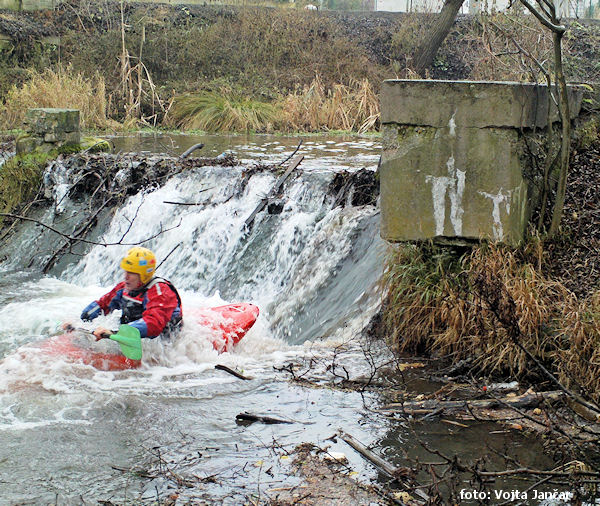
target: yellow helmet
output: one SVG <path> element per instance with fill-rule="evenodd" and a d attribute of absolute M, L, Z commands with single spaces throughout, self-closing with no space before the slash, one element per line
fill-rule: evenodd
<path fill-rule="evenodd" d="M 156 258 L 153 252 L 147 248 L 139 247 L 132 247 L 127 253 L 120 263 L 120 267 L 125 271 L 139 274 L 142 285 L 148 283 L 154 274 L 156 267 Z"/>

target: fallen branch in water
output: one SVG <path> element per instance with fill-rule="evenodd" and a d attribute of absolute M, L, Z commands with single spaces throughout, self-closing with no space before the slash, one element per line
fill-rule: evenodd
<path fill-rule="evenodd" d="M 292 424 L 295 422 L 288 420 L 284 420 L 271 417 L 268 416 L 256 415 L 249 413 L 244 412 L 236 415 L 236 420 L 240 421 L 249 422 L 259 422 L 267 424 Z"/>
<path fill-rule="evenodd" d="M 261 200 L 255 209 L 245 221 L 244 226 L 249 229 L 253 223 L 256 216 L 267 205 L 271 199 L 277 195 L 282 186 L 291 174 L 294 169 L 301 163 L 304 157 L 303 155 L 299 155 L 291 161 L 290 165 L 283 175 L 280 177 L 270 191 L 268 195 Z"/>
<path fill-rule="evenodd" d="M 139 245 L 151 240 L 168 231 L 178 228 L 181 224 L 181 218 L 177 225 L 165 229 L 161 228 L 158 232 L 148 237 L 136 242 L 128 243 L 122 241 L 107 243 L 109 242 L 97 242 L 66 234 L 51 226 L 36 219 L 9 213 L 0 213 L 0 216 L 12 218 L 35 223 L 59 235 L 72 242 L 81 242 L 86 244 L 104 246 L 114 246 L 118 245 L 125 246 L 134 246 Z"/>
<path fill-rule="evenodd" d="M 238 372 L 226 366 L 221 364 L 217 364 L 214 368 L 218 370 L 221 370 L 226 372 L 240 379 L 245 380 L 249 380 L 253 379 L 253 378 L 245 376 Z"/>
<path fill-rule="evenodd" d="M 191 153 L 197 149 L 200 149 L 204 147 L 204 143 L 198 143 L 192 146 L 179 156 L 180 160 L 182 160 L 188 157 Z"/>
<path fill-rule="evenodd" d="M 350 435 L 340 430 L 338 433 L 339 437 L 377 467 L 400 483 L 406 491 L 413 493 L 425 501 L 429 501 L 430 497 L 417 486 L 413 486 L 409 481 L 414 481 L 411 477 L 413 470 L 405 467 L 396 467 L 366 448 L 365 446 Z"/>
<path fill-rule="evenodd" d="M 379 411 L 390 413 L 398 413 L 410 415 L 419 415 L 428 414 L 434 412 L 450 411 L 463 409 L 468 410 L 472 408 L 484 409 L 508 407 L 515 408 L 526 408 L 537 407 L 541 402 L 546 401 L 555 402 L 565 398 L 566 394 L 561 391 L 550 391 L 552 392 L 532 393 L 526 393 L 517 397 L 507 397 L 500 399 L 456 400 L 446 401 L 432 400 L 412 401 L 400 403 L 394 403 L 383 406 Z"/>

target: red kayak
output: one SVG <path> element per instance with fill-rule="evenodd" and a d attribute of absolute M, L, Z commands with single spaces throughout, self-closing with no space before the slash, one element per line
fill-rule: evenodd
<path fill-rule="evenodd" d="M 215 349 L 220 353 L 229 351 L 240 341 L 255 322 L 259 314 L 259 308 L 253 304 L 240 303 L 210 308 L 193 308 L 185 312 L 185 320 L 193 319 L 202 326 L 211 329 L 213 334 L 210 338 Z M 118 344 L 108 340 L 103 340 L 102 345 L 94 343 L 92 339 L 73 333 L 69 333 L 50 338 L 42 343 L 41 347 L 50 354 L 63 356 L 75 361 L 80 361 L 101 370 L 110 371 L 116 371 L 136 368 L 141 365 L 141 361 L 130 359 L 121 354 Z M 110 347 L 109 351 L 99 351 L 100 345 L 104 348 Z"/>

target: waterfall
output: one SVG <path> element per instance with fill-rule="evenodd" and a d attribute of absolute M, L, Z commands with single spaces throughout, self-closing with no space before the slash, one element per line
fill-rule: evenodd
<path fill-rule="evenodd" d="M 356 334 L 365 326 L 379 306 L 375 286 L 381 274 L 383 242 L 379 237 L 377 195 L 370 204 L 352 205 L 352 184 L 347 184 L 345 195 L 331 189 L 338 172 L 330 170 L 297 170 L 286 184 L 276 204 L 258 214 L 251 227 L 245 227 L 245 220 L 278 179 L 272 171 L 248 170 L 247 166 L 206 165 L 185 169 L 171 177 L 162 185 L 142 188 L 99 221 L 92 236 L 99 243 L 122 243 L 110 246 L 97 245 L 83 249 L 83 256 L 69 258 L 49 271 L 52 276 L 80 287 L 99 285 L 108 289 L 121 279 L 120 260 L 130 244 L 140 243 L 154 251 L 159 263 L 166 258 L 156 274 L 171 280 L 183 294 L 184 313 L 187 293 L 191 302 L 195 294 L 206 300 L 229 302 L 243 301 L 257 304 L 273 335 L 291 344 L 348 333 Z M 86 199 L 66 196 L 64 166 L 58 179 L 46 178 L 53 187 L 47 193 L 60 197 L 60 206 L 39 210 L 37 217 L 42 221 L 54 220 L 65 221 L 80 214 Z M 20 246 L 13 249 L 4 265 L 5 269 L 33 262 L 32 248 L 41 242 L 29 225 L 13 239 Z M 46 253 L 47 257 L 61 242 L 52 232 L 44 231 L 50 245 Z M 69 232 L 74 226 L 70 224 L 63 229 Z"/>

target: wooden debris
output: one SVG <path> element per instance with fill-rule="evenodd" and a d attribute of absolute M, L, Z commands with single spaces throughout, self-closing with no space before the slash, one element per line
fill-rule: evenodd
<path fill-rule="evenodd" d="M 409 483 L 409 478 L 412 473 L 412 469 L 403 467 L 397 467 L 393 465 L 366 448 L 365 446 L 350 435 L 342 431 L 339 431 L 339 437 L 377 467 L 400 483 L 408 491 L 418 496 L 426 502 L 430 499 L 426 493 Z"/>
<path fill-rule="evenodd" d="M 188 157 L 191 153 L 197 149 L 200 149 L 204 147 L 204 143 L 198 143 L 192 146 L 179 156 L 180 160 L 182 160 Z"/>
<path fill-rule="evenodd" d="M 448 401 L 432 400 L 422 400 L 388 404 L 380 409 L 381 412 L 387 412 L 400 413 L 410 415 L 421 415 L 436 412 L 447 411 L 466 410 L 470 408 L 481 409 L 500 408 L 504 407 L 521 408 L 529 408 L 536 407 L 543 401 L 555 402 L 564 399 L 566 395 L 563 391 L 549 391 L 551 392 L 531 393 L 526 393 L 520 396 L 494 399 L 464 400 L 452 400 Z"/>
<path fill-rule="evenodd" d="M 272 417 L 252 414 L 245 412 L 236 415 L 236 420 L 246 422 L 259 422 L 267 424 L 293 424 L 293 421 L 274 418 Z"/>
<path fill-rule="evenodd" d="M 272 188 L 266 197 L 263 198 L 255 209 L 245 221 L 245 227 L 250 228 L 257 214 L 262 211 L 267 204 L 277 195 L 279 191 L 294 169 L 300 164 L 304 157 L 303 155 L 299 155 L 291 161 L 289 167 Z"/>
<path fill-rule="evenodd" d="M 245 376 L 238 372 L 226 366 L 221 364 L 217 364 L 216 366 L 215 364 L 215 369 L 224 371 L 240 379 L 245 380 L 249 380 L 253 379 L 253 378 Z"/>

